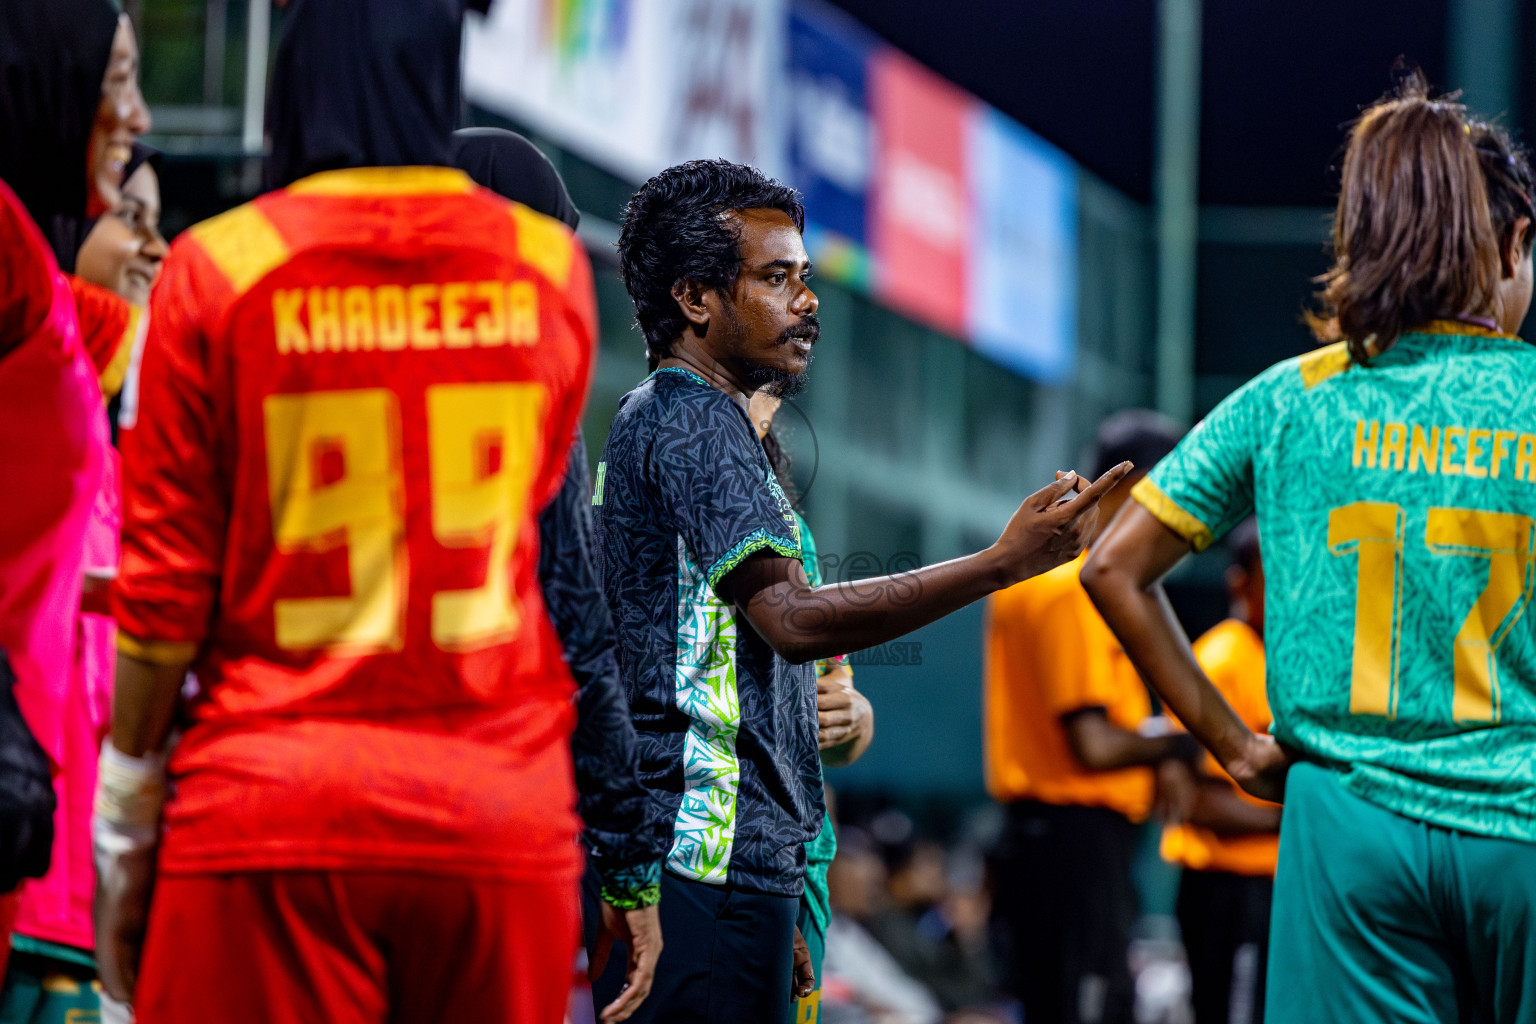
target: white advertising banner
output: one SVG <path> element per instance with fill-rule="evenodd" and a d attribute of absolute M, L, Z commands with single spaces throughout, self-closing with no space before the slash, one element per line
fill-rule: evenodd
<path fill-rule="evenodd" d="M 725 157 L 779 173 L 784 165 L 783 103 L 773 100 L 783 94 L 784 0 L 496 0 L 488 17 L 470 16 L 465 32 L 465 91 L 472 102 L 517 121 L 626 178 L 639 181 L 670 164 L 694 157 Z"/>

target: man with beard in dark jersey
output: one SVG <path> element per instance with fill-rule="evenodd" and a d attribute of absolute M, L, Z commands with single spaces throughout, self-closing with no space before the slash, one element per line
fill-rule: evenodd
<path fill-rule="evenodd" d="M 1128 471 L 1120 465 L 1092 485 L 1069 472 L 1024 501 L 995 545 L 983 552 L 895 576 L 812 588 L 803 569 L 799 529 L 747 414 L 748 398 L 760 388 L 791 395 L 803 380 L 819 331 L 798 194 L 752 168 L 723 161 L 693 161 L 665 170 L 645 184 L 628 205 L 619 243 L 621 270 L 657 370 L 623 399 L 604 447 L 594 493 L 600 573 L 618 627 L 620 668 L 640 743 L 641 774 L 655 806 L 651 817 L 669 850 L 661 885 L 661 919 L 666 938 L 652 995 L 632 1020 L 782 1024 L 789 1000 L 814 985 L 808 958 L 794 948 L 795 923 L 805 868 L 805 846 L 821 829 L 823 813 L 813 661 L 892 640 L 995 591 L 1075 557 L 1096 522 L 1098 498 Z M 605 975 L 593 987 L 600 1005 L 621 982 Z"/>

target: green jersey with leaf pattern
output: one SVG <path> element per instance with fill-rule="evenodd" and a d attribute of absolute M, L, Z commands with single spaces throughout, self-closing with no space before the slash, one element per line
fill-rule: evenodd
<path fill-rule="evenodd" d="M 1536 615 L 1528 608 L 1536 585 L 1536 347 L 1461 323 L 1438 322 L 1402 338 L 1368 365 L 1354 364 L 1340 344 L 1273 366 L 1222 402 L 1132 493 L 1143 506 L 1200 551 L 1256 510 L 1266 572 L 1267 689 L 1278 740 L 1338 770 L 1348 790 L 1410 818 L 1476 834 L 1536 841 Z"/>
<path fill-rule="evenodd" d="M 807 867 L 802 901 L 809 909 L 817 928 L 824 935 L 830 923 L 830 894 L 828 878 L 829 868 L 836 855 L 836 836 L 831 814 L 825 814 L 820 834 L 806 846 Z M 797 510 L 795 516 L 798 524 L 801 541 L 801 561 L 809 583 L 814 588 L 823 584 L 819 555 L 810 527 Z M 841 664 L 843 659 L 828 659 L 817 663 L 818 677 L 830 671 L 834 663 Z"/>

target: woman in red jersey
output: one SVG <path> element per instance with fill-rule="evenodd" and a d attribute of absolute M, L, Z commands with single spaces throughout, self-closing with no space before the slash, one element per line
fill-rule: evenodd
<path fill-rule="evenodd" d="M 579 826 L 571 748 L 575 688 L 539 585 L 537 512 L 557 493 L 591 371 L 597 323 L 589 262 L 565 225 L 480 189 L 447 163 L 458 94 L 463 0 L 296 0 L 285 13 L 268 106 L 270 194 L 184 231 L 167 255 L 141 371 L 139 425 L 122 433 L 125 484 L 122 559 L 109 599 L 119 630 L 111 741 L 103 750 L 93 824 L 99 872 L 97 959 L 104 988 L 131 1001 L 140 1022 L 487 1021 L 559 1024 L 578 942 Z M 178 710 L 185 725 L 167 768 L 159 756 Z M 188 666 L 199 679 L 195 700 L 179 701 Z M 321 519 L 347 516 L 338 533 Z"/>

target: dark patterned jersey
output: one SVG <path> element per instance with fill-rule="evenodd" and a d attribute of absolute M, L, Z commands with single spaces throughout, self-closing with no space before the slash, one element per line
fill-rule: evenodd
<path fill-rule="evenodd" d="M 660 873 L 665 849 L 655 829 L 644 827 L 651 804 L 638 776 L 635 732 L 619 678 L 613 624 L 597 579 L 592 541 L 591 482 L 584 440 L 579 429 L 569 452 L 564 480 L 558 493 L 540 515 L 539 577 L 544 600 L 577 687 L 577 722 L 572 738 L 578 812 L 585 826 L 584 841 L 592 864 L 602 881 L 602 898 L 623 910 L 652 905 L 659 900 Z"/>
<path fill-rule="evenodd" d="M 639 738 L 641 776 L 655 805 L 651 820 L 667 841 L 667 869 L 684 878 L 790 895 L 801 892 L 807 843 L 818 834 L 823 814 L 813 667 L 791 665 L 774 653 L 738 609 L 717 595 L 722 580 L 747 557 L 764 549 L 798 559 L 802 545 L 797 522 L 743 408 L 701 378 L 681 369 L 662 369 L 623 398 L 605 445 L 594 497 L 599 572 L 617 627 L 620 671 Z"/>

